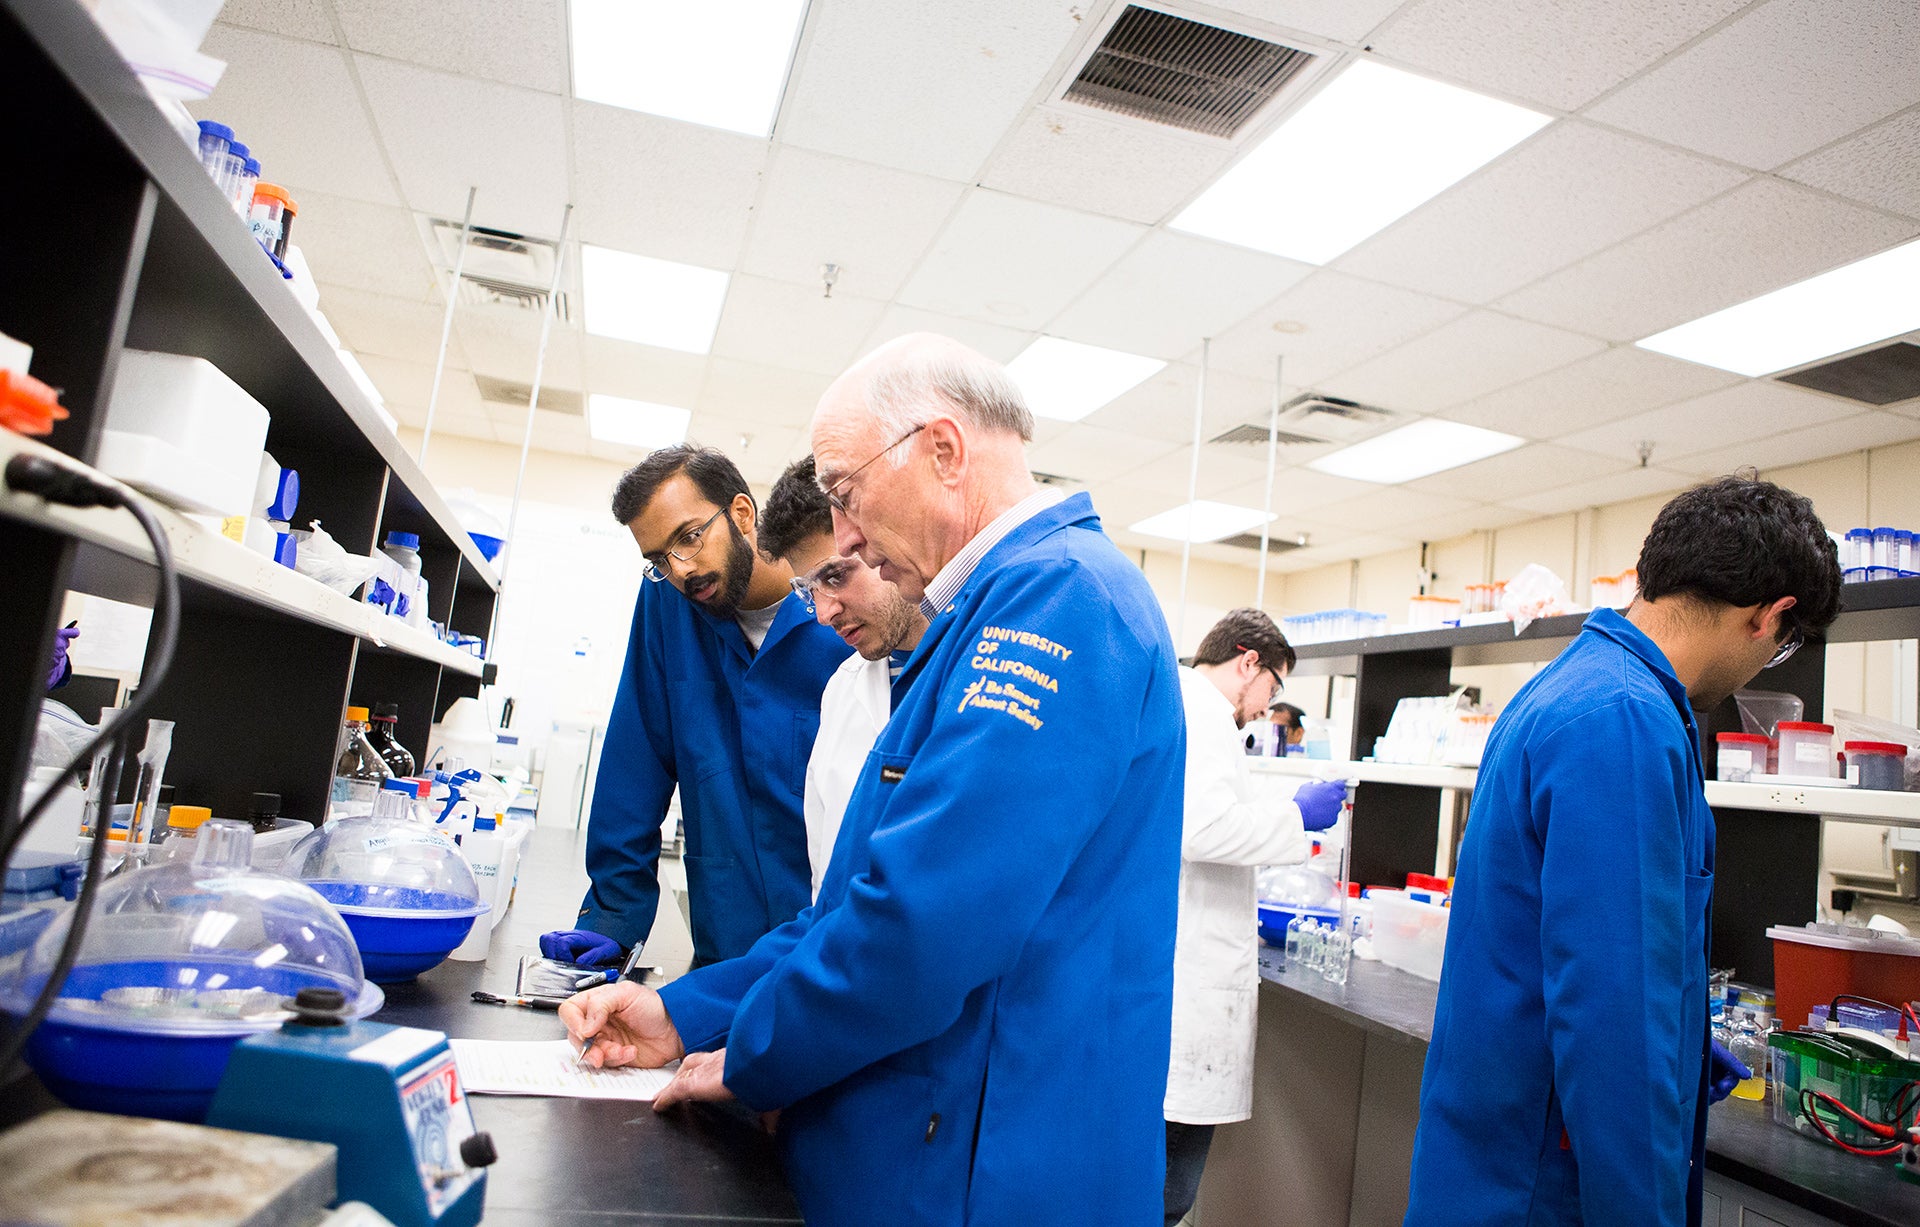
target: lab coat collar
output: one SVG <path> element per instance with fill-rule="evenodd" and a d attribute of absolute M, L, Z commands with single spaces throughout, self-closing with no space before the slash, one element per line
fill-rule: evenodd
<path fill-rule="evenodd" d="M 1022 550 L 1064 528 L 1079 526 L 1101 531 L 1100 521 L 1088 494 L 1083 490 L 1041 510 L 1012 529 L 984 555 L 953 599 L 935 613 L 915 650 L 893 685 L 895 707 L 954 622 L 953 612 L 966 602 L 978 585 L 993 574 L 999 562 L 1013 552 Z"/>
<path fill-rule="evenodd" d="M 1619 611 L 1608 607 L 1592 611 L 1583 626 L 1583 633 L 1592 633 L 1616 642 L 1644 662 L 1667 691 L 1691 729 L 1695 722 L 1686 691 L 1661 648 Z"/>
<path fill-rule="evenodd" d="M 721 641 L 750 666 L 757 656 L 764 655 L 773 648 L 797 626 L 815 620 L 796 594 L 790 593 L 780 603 L 775 619 L 763 641 L 758 654 L 754 651 L 734 616 L 716 617 L 696 605 L 695 609 L 706 618 L 708 624 Z"/>

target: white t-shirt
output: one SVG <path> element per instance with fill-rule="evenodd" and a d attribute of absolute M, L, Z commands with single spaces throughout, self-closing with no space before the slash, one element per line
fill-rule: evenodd
<path fill-rule="evenodd" d="M 850 796 L 866 763 L 869 752 L 891 715 L 891 672 L 889 659 L 868 661 L 855 652 L 830 677 L 821 696 L 821 723 L 806 769 L 803 810 L 814 897 L 818 895 Z"/>
<path fill-rule="evenodd" d="M 755 651 L 759 650 L 778 615 L 782 602 L 777 602 L 761 610 L 739 610 L 736 614 L 736 619 L 743 633 Z"/>

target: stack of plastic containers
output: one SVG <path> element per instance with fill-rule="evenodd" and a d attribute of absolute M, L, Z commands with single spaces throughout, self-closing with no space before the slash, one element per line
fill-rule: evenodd
<path fill-rule="evenodd" d="M 1340 609 L 1286 617 L 1281 620 L 1282 629 L 1289 642 L 1296 645 L 1359 639 L 1385 634 L 1388 628 L 1388 620 L 1385 614 L 1349 609 Z"/>
<path fill-rule="evenodd" d="M 1863 582 L 1920 576 L 1920 532 L 1883 526 L 1874 528 L 1854 528 L 1847 532 L 1839 547 L 1840 564 L 1845 582 Z"/>

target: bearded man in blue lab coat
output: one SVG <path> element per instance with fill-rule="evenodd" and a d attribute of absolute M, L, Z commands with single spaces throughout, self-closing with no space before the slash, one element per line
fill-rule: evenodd
<path fill-rule="evenodd" d="M 738 468 L 719 451 L 682 445 L 656 450 L 622 477 L 613 494 L 613 516 L 630 529 L 646 560 L 621 680 L 610 716 L 593 801 L 585 856 L 590 882 L 576 929 L 545 934 L 540 943 L 543 954 L 591 965 L 609 965 L 647 938 L 657 913 L 661 827 L 677 783 L 685 832 L 685 864 L 696 965 L 737 956 L 809 904 L 811 883 L 802 802 L 806 766 L 818 726 L 820 694 L 849 649 L 790 592 L 791 568 L 755 552 L 756 505 Z"/>
<path fill-rule="evenodd" d="M 1184 728 L 1174 653 L 1160 608 L 1140 571 L 1105 538 L 1087 497 L 1035 487 L 1024 457 L 1032 417 L 1001 366 L 943 337 L 915 336 L 889 343 L 830 387 L 813 418 L 814 458 L 835 512 L 836 551 L 863 560 L 929 612 L 931 622 L 894 689 L 894 711 L 853 790 L 816 905 L 738 958 L 654 990 L 625 983 L 589 991 L 561 1009 L 572 1036 L 595 1039 L 589 1063 L 656 1065 L 694 1053 L 655 1105 L 724 1097 L 778 1116 L 776 1140 L 801 1209 L 810 1224 L 1157 1224 L 1162 1217 L 1163 1121 L 1182 807 Z"/>
<path fill-rule="evenodd" d="M 1633 1224 L 1640 1227 L 1700 1222 L 1707 1107 L 1727 1093 L 1744 1070 L 1708 1037 L 1707 1004 L 1709 909 L 1714 880 L 1714 819 L 1704 799 L 1696 709 L 1709 710 L 1831 623 L 1838 610 L 1840 575 L 1834 546 L 1807 500 L 1770 483 L 1732 476 L 1682 493 L 1658 514 L 1638 559 L 1640 595 L 1625 613 L 1596 610 L 1572 645 L 1518 693 L 1490 737 L 1461 850 L 1412 1166 L 1408 1224 Z"/>

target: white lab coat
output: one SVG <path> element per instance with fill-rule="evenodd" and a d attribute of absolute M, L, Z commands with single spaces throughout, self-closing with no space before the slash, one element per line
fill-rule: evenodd
<path fill-rule="evenodd" d="M 806 768 L 803 808 L 813 896 L 817 899 L 848 801 L 872 746 L 891 714 L 889 657 L 870 662 L 856 653 L 845 660 L 827 682 L 821 697 L 821 722 Z"/>
<path fill-rule="evenodd" d="M 1187 727 L 1185 802 L 1173 986 L 1172 1049 L 1164 1108 L 1167 1120 L 1196 1124 L 1221 1124 L 1250 1118 L 1258 976 L 1256 866 L 1303 861 L 1311 850 L 1298 809 L 1289 798 L 1296 781 L 1273 780 L 1279 791 L 1254 786 L 1231 703 L 1211 681 L 1188 667 L 1179 670 Z"/>

